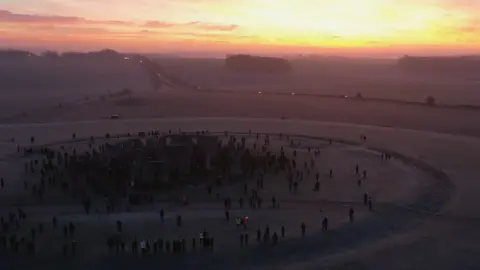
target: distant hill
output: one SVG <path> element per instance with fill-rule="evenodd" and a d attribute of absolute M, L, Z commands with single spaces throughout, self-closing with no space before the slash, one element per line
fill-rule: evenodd
<path fill-rule="evenodd" d="M 463 56 L 441 57 L 424 57 L 408 56 L 404 56 L 398 60 L 398 65 L 406 70 L 419 72 L 438 73 L 447 73 L 451 75 L 461 75 L 470 76 L 475 75 L 480 78 L 480 56 Z"/>
<path fill-rule="evenodd" d="M 110 91 L 114 92 L 126 88 L 136 91 L 152 90 L 148 75 L 138 62 L 112 50 L 105 50 L 94 52 L 81 53 L 75 52 L 58 53 L 49 51 L 38 55 L 27 51 L 9 50 L 0 51 L 0 86 L 1 90 L 0 97 L 12 97 L 27 98 L 31 96 L 56 97 L 67 97 L 91 95 L 104 94 Z"/>
<path fill-rule="evenodd" d="M 292 71 L 292 68 L 288 61 L 284 59 L 271 57 L 263 57 L 247 55 L 231 55 L 226 58 L 225 62 L 225 66 L 227 70 L 239 72 L 253 72 L 276 73 L 287 73 Z"/>

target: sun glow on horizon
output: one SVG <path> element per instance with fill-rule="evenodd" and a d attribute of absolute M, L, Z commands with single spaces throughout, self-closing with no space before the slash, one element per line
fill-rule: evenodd
<path fill-rule="evenodd" d="M 41 0 L 2 0 L 0 4 L 0 46 L 22 45 L 53 46 L 57 48 L 106 47 L 145 51 L 173 49 L 193 50 L 197 49 L 218 50 L 239 49 L 243 48 L 273 50 L 278 48 L 303 50 L 307 48 L 314 50 L 325 48 L 382 48 L 426 46 L 438 48 L 480 48 L 480 4 L 469 6 L 461 5 L 452 0 L 298 0 L 244 0 L 240 1 L 220 0 L 178 0 L 174 2 L 163 0 L 141 0 L 137 5 L 109 0 L 86 1 L 64 0 L 53 1 Z"/>

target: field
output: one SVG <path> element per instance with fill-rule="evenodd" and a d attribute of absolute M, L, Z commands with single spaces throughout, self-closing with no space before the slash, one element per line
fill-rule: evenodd
<path fill-rule="evenodd" d="M 5 188 L 0 191 L 1 215 L 19 206 L 27 210 L 29 219 L 22 228 L 26 230 L 39 222 L 49 223 L 52 215 L 58 215 L 61 224 L 74 221 L 78 227 L 79 257 L 53 260 L 59 253 L 63 237 L 48 226 L 39 244 L 43 250 L 36 258 L 1 253 L 8 269 L 33 269 L 41 263 L 47 268 L 97 269 L 163 266 L 169 269 L 190 269 L 194 266 L 204 269 L 476 269 L 480 266 L 478 256 L 480 210 L 478 206 L 480 145 L 478 121 L 480 114 L 479 110 L 317 97 L 287 94 L 298 90 L 280 82 L 284 88 L 272 86 L 288 95 L 273 95 L 263 93 L 267 87 L 261 82 L 255 86 L 236 84 L 229 75 L 220 74 L 212 80 L 215 67 L 210 67 L 197 75 L 187 69 L 200 70 L 198 60 L 189 60 L 188 65 L 172 60 L 164 65 L 170 70 L 182 69 L 195 83 L 207 87 L 240 87 L 231 93 L 165 90 L 156 92 L 136 92 L 130 96 L 68 103 L 61 108 L 53 105 L 61 99 L 49 98 L 51 105 L 25 106 L 29 102 L 35 103 L 34 98 L 15 103 L 10 102 L 10 106 L 25 111 L 25 116 L 2 108 L 2 124 L 0 128 L 2 174 L 5 178 Z M 289 134 L 304 146 L 297 150 L 308 159 L 307 146 L 318 148 L 322 154 L 317 160 L 315 169 L 321 173 L 323 190 L 320 194 L 312 192 L 312 175 L 300 185 L 299 194 L 291 194 L 283 184 L 285 177 L 269 176 L 266 189 L 262 195 L 268 198 L 274 193 L 282 205 L 280 209 L 244 210 L 234 208 L 233 215 L 249 215 L 253 223 L 250 235 L 267 224 L 277 233 L 281 224 L 286 225 L 288 237 L 274 247 L 266 247 L 255 243 L 246 248 L 239 248 L 237 228 L 224 220 L 222 208 L 201 191 L 192 194 L 203 194 L 189 207 L 180 207 L 166 203 L 106 215 L 100 203 L 98 213 L 88 216 L 83 214 L 78 202 L 54 193 L 50 194 L 45 204 L 37 203 L 23 189 L 23 157 L 18 156 L 16 147 L 30 145 L 30 136 L 36 136 L 35 144 L 80 145 L 83 138 L 149 130 L 178 131 L 207 130 L 222 133 L 227 130 L 243 137 L 248 131 L 268 133 L 277 139 L 279 133 Z M 129 237 L 176 237 L 181 234 L 191 238 L 205 226 L 217 233 L 218 245 L 213 253 L 200 253 L 179 255 L 143 256 L 109 254 L 102 239 L 113 230 L 116 219 L 123 219 Z M 442 90 L 447 83 L 423 77 L 412 80 L 419 91 L 402 92 L 395 90 L 388 91 L 388 97 L 422 102 L 425 95 L 434 95 L 438 101 L 466 104 L 477 104 L 474 84 L 461 87 L 473 94 L 459 94 L 454 87 Z M 396 77 L 389 79 L 390 88 L 376 85 L 370 92 L 362 91 L 364 96 L 401 87 L 405 83 L 413 83 Z M 353 169 L 356 163 L 369 172 L 369 181 L 359 189 Z M 358 92 L 355 79 L 343 79 L 353 85 L 351 89 L 332 84 L 335 93 Z M 366 191 L 374 197 L 374 211 L 370 212 L 363 205 L 361 195 Z M 179 213 L 183 214 L 189 225 L 178 230 L 171 219 Z M 326 214 L 332 220 L 332 229 L 326 233 L 320 231 L 321 221 Z M 239 187 L 232 185 L 218 191 L 236 197 Z M 350 225 L 347 213 L 350 206 L 355 208 L 358 219 Z M 299 220 L 308 223 L 307 237 L 300 237 Z M 166 222 L 163 226 L 158 217 L 159 207 L 167 209 Z M 394 159 L 386 163 L 381 160 L 380 153 L 390 153 Z M 278 138 L 272 148 L 288 145 Z M 376 76 L 357 73 L 363 80 Z M 333 169 L 334 177 L 329 180 L 328 169 Z M 69 142 L 74 131 L 78 141 Z M 121 119 L 109 119 L 112 114 L 118 114 Z M 219 65 L 213 59 L 206 64 Z M 245 82 L 244 78 L 238 78 L 238 82 Z"/>

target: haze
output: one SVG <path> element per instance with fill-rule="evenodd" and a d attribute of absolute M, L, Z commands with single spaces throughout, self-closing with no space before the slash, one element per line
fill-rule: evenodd
<path fill-rule="evenodd" d="M 13 47 L 34 50 L 53 49 L 62 51 L 71 50 L 88 50 L 110 48 L 123 51 L 192 53 L 220 55 L 231 52 L 286 53 L 328 53 L 369 56 L 397 56 L 405 54 L 472 54 L 477 52 L 480 45 L 480 3 L 473 1 L 447 0 L 300 0 L 296 1 L 282 0 L 246 0 L 240 1 L 218 0 L 149 0 L 135 1 L 87 0 L 83 1 L 65 0 L 0 0 L 0 43 L 2 47 Z"/>

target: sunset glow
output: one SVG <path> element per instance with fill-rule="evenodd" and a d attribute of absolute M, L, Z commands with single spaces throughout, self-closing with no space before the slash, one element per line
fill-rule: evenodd
<path fill-rule="evenodd" d="M 247 51 L 294 53 L 348 52 L 368 53 L 373 51 L 396 54 L 416 52 L 461 53 L 475 53 L 480 51 L 480 1 L 443 0 L 239 0 L 146 0 L 126 1 L 102 0 L 0 0 L 0 46 L 9 48 L 14 47 L 65 50 L 80 50 L 99 49 L 107 47 L 124 51 L 161 52 L 182 52 L 191 51 L 214 52 Z"/>

